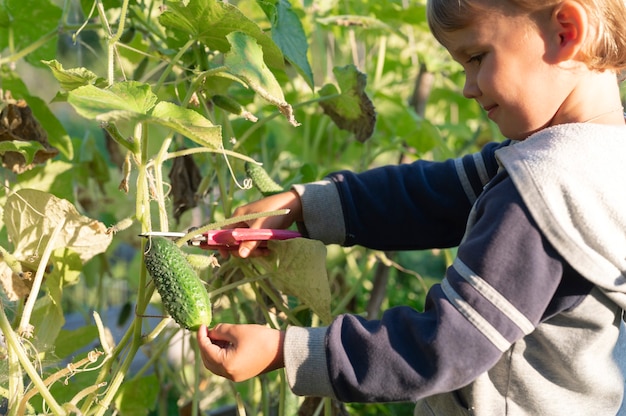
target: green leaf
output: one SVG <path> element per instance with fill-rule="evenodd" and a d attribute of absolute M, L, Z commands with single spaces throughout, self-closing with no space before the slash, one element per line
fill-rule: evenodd
<path fill-rule="evenodd" d="M 184 136 L 201 145 L 217 149 L 221 142 L 221 128 L 212 124 L 210 121 L 194 110 L 184 108 L 172 103 L 164 102 L 157 103 L 157 96 L 150 90 L 150 85 L 131 81 L 114 84 L 111 88 L 101 89 L 91 85 L 87 85 L 70 91 L 68 101 L 80 115 L 89 119 L 93 119 L 103 122 L 113 122 L 120 121 L 139 122 L 144 121 L 170 128 Z"/>
<path fill-rule="evenodd" d="M 271 251 L 271 256 L 255 258 L 250 261 L 261 263 L 271 273 L 270 281 L 277 289 L 286 294 L 294 296 L 310 308 L 313 312 L 317 314 L 323 322 L 328 324 L 332 319 L 330 306 L 331 296 L 326 267 L 326 247 L 319 241 L 303 238 L 297 238 L 283 241 L 269 241 L 268 246 Z"/>
<path fill-rule="evenodd" d="M 329 84 L 325 85 L 319 92 L 320 97 L 330 97 L 326 100 L 320 101 L 320 105 L 324 111 L 335 123 L 340 128 L 354 133 L 356 138 L 360 142 L 364 142 L 373 134 L 376 121 L 376 115 L 374 107 L 371 101 L 365 92 L 366 82 L 366 75 L 358 71 L 354 65 L 349 65 L 342 67 L 337 67 L 333 70 L 341 91 L 340 95 L 335 85 Z"/>
<path fill-rule="evenodd" d="M 82 86 L 71 91 L 68 96 L 68 101 L 76 110 L 83 117 L 100 121 L 112 121 L 123 119 L 138 121 L 146 119 L 146 115 L 156 105 L 157 97 L 151 90 L 149 85 L 133 81 L 116 83 L 107 89 L 101 89 L 91 85 Z"/>
<path fill-rule="evenodd" d="M 44 147 L 38 142 L 12 141 L 4 141 L 0 143 L 0 155 L 4 155 L 5 152 L 17 152 L 23 155 L 25 159 L 25 164 L 28 165 L 32 163 L 34 158 L 37 151 L 44 150 Z"/>
<path fill-rule="evenodd" d="M 64 358 L 81 349 L 90 345 L 95 340 L 98 335 L 98 328 L 94 325 L 86 325 L 73 330 L 60 329 L 61 330 L 55 344 L 55 355 L 60 358 Z"/>
<path fill-rule="evenodd" d="M 0 28 L 8 28 L 10 24 L 11 18 L 8 11 L 5 6 L 4 1 L 0 3 Z"/>
<path fill-rule="evenodd" d="M 307 56 L 308 46 L 307 37 L 302 26 L 300 19 L 293 10 L 291 5 L 288 0 L 279 0 L 275 2 L 265 1 L 259 1 L 259 4 L 262 8 L 272 24 L 272 38 L 279 47 L 286 59 L 290 62 L 312 89 L 314 84 L 313 77 L 313 73 Z"/>
<path fill-rule="evenodd" d="M 123 416 L 139 416 L 148 415 L 150 410 L 153 410 L 156 406 L 156 402 L 160 386 L 159 381 L 155 374 L 124 382 L 121 386 L 115 399 L 116 408 Z"/>
<path fill-rule="evenodd" d="M 65 321 L 61 304 L 54 302 L 50 297 L 46 296 L 40 298 L 36 301 L 30 323 L 35 327 L 35 338 L 39 347 L 39 352 L 48 351 L 54 344 Z"/>
<path fill-rule="evenodd" d="M 299 125 L 294 116 L 292 107 L 285 100 L 282 88 L 272 73 L 263 61 L 263 53 L 255 39 L 241 32 L 232 32 L 227 37 L 231 45 L 231 51 L 225 56 L 225 64 L 229 72 L 239 77 L 262 98 L 272 104 L 278 107 L 279 111 L 284 115 L 291 124 L 295 126 Z"/>
<path fill-rule="evenodd" d="M 49 61 L 41 61 L 50 68 L 53 74 L 58 81 L 62 89 L 66 91 L 71 91 L 82 86 L 89 85 L 104 85 L 105 80 L 94 73 L 85 68 L 80 68 L 64 69 L 61 63 L 56 60 Z"/>
<path fill-rule="evenodd" d="M 159 102 L 151 113 L 153 122 L 164 126 L 170 128 L 202 146 L 208 147 L 214 149 L 218 149 L 222 141 L 221 127 L 213 125 L 210 121 L 194 110 L 181 107 L 172 103 L 166 102 Z"/>
<path fill-rule="evenodd" d="M 415 148 L 420 152 L 424 153 L 433 149 L 439 144 L 443 142 L 440 132 L 431 122 L 425 119 L 423 119 L 416 123 L 417 132 L 414 134 L 406 137 L 407 145 Z"/>
<path fill-rule="evenodd" d="M 75 196 L 73 186 L 76 173 L 76 165 L 63 161 L 55 160 L 39 166 L 19 175 L 19 183 L 15 184 L 13 190 L 24 189 L 34 189 L 53 194 L 60 198 L 73 201 Z"/>
<path fill-rule="evenodd" d="M 16 51 L 20 51 L 32 45 L 44 37 L 50 37 L 47 41 L 25 57 L 27 62 L 36 66 L 41 66 L 40 61 L 56 56 L 57 46 L 57 39 L 56 35 L 63 11 L 49 0 L 4 0 L 4 10 L 9 17 L 8 24 L 0 25 L 0 50 L 6 49 L 9 45 L 9 39 L 12 39 L 12 46 Z"/>
<path fill-rule="evenodd" d="M 278 47 L 260 28 L 257 24 L 249 19 L 236 7 L 225 2 L 213 0 L 170 0 L 165 2 L 167 9 L 159 18 L 159 22 L 166 27 L 184 32 L 191 38 L 200 41 L 211 49 L 220 51 L 224 53 L 230 49 L 230 45 L 226 38 L 232 31 L 240 31 L 256 39 L 263 49 L 264 58 L 268 65 L 274 68 L 284 68 L 284 63 L 282 53 Z"/>
<path fill-rule="evenodd" d="M 50 258 L 50 271 L 46 276 L 45 284 L 49 295 L 54 303 L 61 305 L 62 301 L 63 288 L 67 285 L 71 285 L 78 282 L 82 268 L 82 262 L 79 255 L 71 250 L 65 247 L 54 250 Z"/>

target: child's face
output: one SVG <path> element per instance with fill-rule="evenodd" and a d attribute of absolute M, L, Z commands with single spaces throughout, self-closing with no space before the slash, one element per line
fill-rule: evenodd
<path fill-rule="evenodd" d="M 555 64 L 550 64 L 550 47 L 540 29 L 525 16 L 506 16 L 496 13 L 486 13 L 478 22 L 466 28 L 448 33 L 444 45 L 455 59 L 465 68 L 466 80 L 463 92 L 465 96 L 476 100 L 498 126 L 505 137 L 516 139 L 524 139 L 533 133 L 550 125 L 562 104 L 567 99 L 568 91 L 561 72 Z"/>

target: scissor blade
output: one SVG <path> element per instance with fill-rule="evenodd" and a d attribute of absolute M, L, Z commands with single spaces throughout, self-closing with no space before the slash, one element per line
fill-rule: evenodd
<path fill-rule="evenodd" d="M 139 234 L 140 237 L 148 238 L 149 237 L 157 237 L 176 238 L 180 238 L 184 237 L 187 233 L 179 232 L 168 232 L 154 231 L 150 231 L 152 232 L 148 232 Z"/>

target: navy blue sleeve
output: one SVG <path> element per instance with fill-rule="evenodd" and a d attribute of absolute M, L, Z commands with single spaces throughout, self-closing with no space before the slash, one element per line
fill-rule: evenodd
<path fill-rule="evenodd" d="M 591 289 L 591 285 L 566 265 L 537 227 L 509 178 L 505 178 L 483 194 L 476 205 L 474 226 L 459 247 L 458 256 L 440 285 L 435 285 L 428 294 L 425 309 L 422 313 L 406 307 L 397 307 L 386 311 L 380 320 L 368 321 L 356 316 L 344 315 L 333 321 L 327 333 L 327 362 L 333 388 L 339 400 L 351 402 L 412 401 L 431 395 L 455 390 L 467 384 L 492 367 L 512 344 L 532 331 L 547 315 L 575 306 Z"/>
<path fill-rule="evenodd" d="M 357 174 L 345 170 L 328 176 L 337 186 L 342 206 L 346 231 L 345 246 L 357 245 L 381 250 L 408 250 L 457 246 L 463 234 L 467 216 L 473 203 L 485 184 L 497 173 L 498 166 L 494 155 L 494 151 L 510 142 L 488 144 L 480 153 L 442 162 L 431 162 L 422 160 L 409 164 L 381 167 Z"/>

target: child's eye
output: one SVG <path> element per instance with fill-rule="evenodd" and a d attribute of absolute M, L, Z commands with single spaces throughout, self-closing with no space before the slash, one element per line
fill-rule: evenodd
<path fill-rule="evenodd" d="M 480 53 L 482 54 L 477 54 L 470 57 L 467 61 L 468 65 L 470 63 L 475 63 L 480 64 L 482 61 L 484 54 Z"/>

